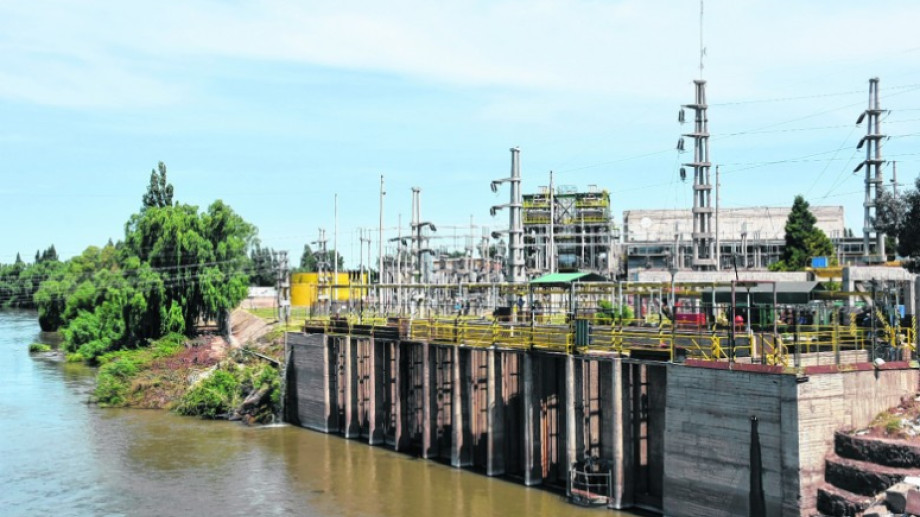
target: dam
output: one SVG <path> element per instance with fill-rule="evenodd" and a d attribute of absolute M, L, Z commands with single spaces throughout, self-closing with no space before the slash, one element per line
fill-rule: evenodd
<path fill-rule="evenodd" d="M 575 309 L 566 323 L 515 312 L 508 320 L 465 315 L 412 317 L 318 317 L 307 320 L 301 332 L 288 333 L 286 419 L 294 424 L 495 476 L 566 493 L 571 501 L 618 509 L 641 508 L 673 516 L 750 515 L 756 506 L 770 515 L 811 515 L 818 505 L 828 455 L 838 429 L 865 426 L 880 412 L 917 393 L 918 381 L 915 357 L 916 335 L 911 327 L 865 329 L 837 319 L 781 329 L 776 318 L 749 329 L 680 324 L 690 319 L 675 313 L 674 323 L 652 327 L 620 320 L 606 321 Z"/>

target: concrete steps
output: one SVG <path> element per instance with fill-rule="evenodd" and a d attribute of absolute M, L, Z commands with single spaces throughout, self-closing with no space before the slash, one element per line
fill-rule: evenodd
<path fill-rule="evenodd" d="M 874 498 L 853 493 L 825 482 L 818 490 L 817 503 L 817 509 L 823 516 L 838 517 L 855 517 L 861 514 L 874 503 Z"/>

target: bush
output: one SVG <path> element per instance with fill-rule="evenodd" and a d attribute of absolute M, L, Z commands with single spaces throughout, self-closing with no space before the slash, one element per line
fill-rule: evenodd
<path fill-rule="evenodd" d="M 123 352 L 105 354 L 99 360 L 104 363 L 99 369 L 96 380 L 97 384 L 94 394 L 99 404 L 105 406 L 124 406 L 127 402 L 128 389 L 132 378 L 136 376 L 145 365 L 145 361 L 135 353 Z"/>
<path fill-rule="evenodd" d="M 179 414 L 189 416 L 200 416 L 204 418 L 215 419 L 232 411 L 239 403 L 239 393 L 240 382 L 232 373 L 222 369 L 218 369 L 185 394 L 176 409 Z"/>
<path fill-rule="evenodd" d="M 598 325 L 610 325 L 633 319 L 634 316 L 632 308 L 627 305 L 618 306 L 606 300 L 599 300 L 598 305 L 600 310 L 595 315 Z"/>

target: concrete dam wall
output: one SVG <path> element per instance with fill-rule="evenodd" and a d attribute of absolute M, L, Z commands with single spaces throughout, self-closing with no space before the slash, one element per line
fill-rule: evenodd
<path fill-rule="evenodd" d="M 825 456 L 831 449 L 835 428 L 866 425 L 878 413 L 917 391 L 918 371 L 907 367 L 884 369 L 810 367 L 796 375 L 768 367 L 697 361 L 682 364 L 625 358 L 612 353 L 580 354 L 437 344 L 399 339 L 399 335 L 375 336 L 290 333 L 288 339 L 286 418 L 292 423 L 321 432 L 334 433 L 490 475 L 511 478 L 529 486 L 539 485 L 564 490 L 574 498 L 586 491 L 603 493 L 608 508 L 646 508 L 672 516 L 748 515 L 753 476 L 760 476 L 767 515 L 806 516 L 814 508 L 817 486 L 823 478 Z M 752 469 L 752 416 L 757 418 L 760 462 Z M 578 475 L 587 472 L 605 473 L 588 483 Z"/>

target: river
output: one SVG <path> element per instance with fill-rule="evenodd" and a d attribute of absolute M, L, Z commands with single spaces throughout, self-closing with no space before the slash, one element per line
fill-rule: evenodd
<path fill-rule="evenodd" d="M 627 513 L 581 509 L 562 500 L 559 495 L 468 472 L 359 443 L 290 426 L 247 427 L 238 423 L 201 421 L 162 411 L 103 409 L 87 403 L 93 387 L 93 371 L 85 366 L 62 363 L 44 356 L 29 357 L 28 344 L 41 340 L 35 312 L 0 311 L 0 380 L 3 384 L 0 400 L 0 515 L 23 516 L 232 516 L 239 515 L 368 516 L 598 516 L 627 517 Z"/>

